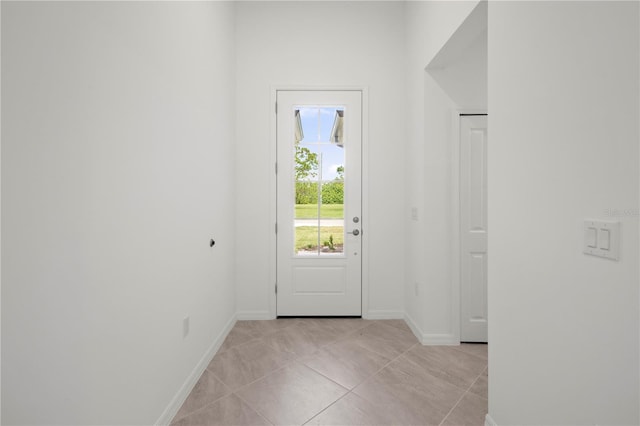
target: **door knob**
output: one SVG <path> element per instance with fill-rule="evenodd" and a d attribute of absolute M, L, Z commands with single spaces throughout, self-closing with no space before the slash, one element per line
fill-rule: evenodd
<path fill-rule="evenodd" d="M 348 232 L 348 234 L 353 234 L 351 235 L 357 236 L 361 233 L 360 232 L 358 229 L 354 229 L 352 232 Z"/>

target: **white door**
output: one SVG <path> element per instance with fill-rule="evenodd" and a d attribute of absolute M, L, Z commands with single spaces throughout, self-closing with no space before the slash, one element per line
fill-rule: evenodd
<path fill-rule="evenodd" d="M 277 91 L 277 316 L 361 316 L 361 264 L 362 252 L 361 181 L 362 91 Z"/>
<path fill-rule="evenodd" d="M 461 278 L 461 342 L 487 342 L 487 240 L 488 236 L 487 219 L 487 117 L 483 115 L 460 116 L 460 192 Z"/>

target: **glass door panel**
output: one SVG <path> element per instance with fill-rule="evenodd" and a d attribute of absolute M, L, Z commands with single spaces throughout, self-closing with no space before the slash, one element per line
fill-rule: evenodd
<path fill-rule="evenodd" d="M 345 250 L 344 223 L 345 156 L 343 131 L 345 107 L 335 106 L 298 106 L 293 111 L 295 120 L 293 161 L 294 165 L 294 234 L 294 256 L 342 256 Z"/>

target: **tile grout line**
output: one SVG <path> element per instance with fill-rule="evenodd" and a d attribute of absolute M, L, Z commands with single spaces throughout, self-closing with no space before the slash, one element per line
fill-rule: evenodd
<path fill-rule="evenodd" d="M 342 399 L 353 392 L 355 389 L 363 383 L 376 375 L 384 369 L 390 364 L 397 359 L 415 347 L 420 342 L 417 342 L 412 345 L 406 350 L 398 355 L 394 358 L 390 359 L 387 363 L 375 372 L 370 375 L 356 385 L 346 393 L 323 409 L 317 413 L 308 420 L 302 425 L 305 425 Z M 362 346 L 358 345 L 364 349 L 371 350 Z M 379 352 L 371 351 L 379 355 Z M 323 373 L 319 373 L 325 377 Z M 332 379 L 326 377 L 330 380 Z M 357 342 L 354 343 L 358 344 Z"/>
<path fill-rule="evenodd" d="M 351 392 L 351 390 L 345 387 L 331 378 L 311 367 L 305 364 L 301 360 L 304 356 L 299 356 L 291 362 L 297 363 L 306 368 L 307 368 L 340 387 L 344 388 L 347 392 L 341 396 L 324 408 L 301 424 L 306 425 L 312 420 Z M 354 329 L 348 332 L 346 332 L 338 338 L 332 341 L 318 347 L 314 354 L 327 347 L 344 341 L 351 335 L 356 333 L 370 326 L 372 324 L 368 324 Z M 366 347 L 362 349 L 368 350 Z"/>
<path fill-rule="evenodd" d="M 227 352 L 232 349 L 237 348 L 241 346 L 247 345 L 256 341 L 261 340 L 263 339 L 251 336 L 251 339 L 226 348 L 216 353 L 215 355 L 221 354 Z"/>
<path fill-rule="evenodd" d="M 176 417 L 172 420 L 170 424 L 174 424 L 174 422 L 185 419 L 186 418 L 194 414 L 204 410 L 204 409 L 217 402 L 235 393 L 233 391 L 227 394 L 226 394 L 221 397 L 207 403 L 201 407 L 190 412 L 180 417 Z"/>
<path fill-rule="evenodd" d="M 458 351 L 475 357 L 487 362 L 487 358 L 484 357 L 472 352 L 466 351 L 462 349 L 462 346 L 472 346 L 476 345 L 480 346 L 484 346 L 488 347 L 488 343 L 468 342 L 460 342 L 460 344 L 458 345 L 452 345 L 451 348 Z"/>
<path fill-rule="evenodd" d="M 172 422 L 183 419 L 193 414 L 203 410 L 207 407 L 224 398 L 232 394 L 239 398 L 254 411 L 264 418 L 261 414 L 236 393 L 241 389 L 254 383 L 286 367 L 296 360 L 295 358 L 289 361 L 285 364 L 279 367 L 265 375 L 235 389 L 230 385 L 224 381 L 213 371 L 208 366 L 204 369 L 214 376 L 214 378 L 230 389 L 230 392 L 214 400 L 209 402 L 203 406 L 184 415 L 179 418 L 172 419 Z M 239 347 L 249 343 L 255 340 L 262 340 L 262 338 L 255 338 L 247 342 L 240 343 L 227 349 L 219 353 L 223 353 L 233 348 Z M 266 419 L 268 423 L 273 424 Z M 198 381 L 203 376 L 201 375 Z M 289 353 L 295 355 L 297 354 Z"/>
<path fill-rule="evenodd" d="M 201 410 L 207 406 L 212 404 L 217 401 L 223 398 L 232 394 L 239 398 L 243 402 L 256 413 L 270 424 L 273 425 L 273 423 L 266 418 L 262 413 L 238 394 L 239 391 L 286 368 L 292 364 L 298 362 L 298 358 L 301 358 L 296 354 L 292 352 L 284 351 L 295 356 L 295 358 L 293 358 L 288 361 L 283 365 L 264 375 L 258 378 L 235 389 L 231 386 L 226 383 L 221 379 L 212 371 L 206 368 L 214 377 L 230 389 L 232 389 L 230 393 L 207 404 L 203 407 L 188 414 L 189 415 L 196 412 Z M 235 346 L 242 346 L 242 344 Z"/>
<path fill-rule="evenodd" d="M 183 419 L 203 410 L 213 404 L 233 394 L 237 397 L 251 409 L 270 424 L 274 425 L 256 409 L 239 395 L 237 392 L 295 363 L 310 369 L 339 386 L 347 390 L 347 392 L 307 420 L 304 424 L 306 424 L 340 400 L 352 392 L 355 388 L 380 372 L 390 364 L 415 347 L 420 342 L 416 342 L 403 352 L 392 358 L 383 366 L 360 382 L 351 389 L 345 387 L 300 361 L 304 357 L 292 352 L 282 351 L 294 356 L 283 365 L 265 375 L 235 389 L 230 385 L 225 382 L 207 366 L 205 370 L 212 374 L 214 378 L 231 390 L 229 393 L 209 402 L 203 406 L 184 415 L 179 418 L 174 418 L 171 423 Z M 267 335 L 297 326 L 295 322 L 285 327 L 267 333 L 263 333 L 261 337 L 254 337 L 249 340 L 230 347 L 221 352 L 216 353 L 216 355 L 227 352 L 232 349 L 246 345 L 257 340 L 259 340 L 271 347 L 263 338 Z M 344 340 L 350 335 L 358 332 L 381 320 L 373 320 L 371 324 L 365 325 L 345 333 L 339 338 L 335 340 L 319 346 L 314 353 L 326 347 Z M 371 349 L 365 347 L 355 342 L 359 346 L 364 349 L 381 356 L 383 355 Z M 250 335 L 252 334 L 243 330 L 239 330 Z M 400 328 L 389 325 L 389 327 Z"/>
<path fill-rule="evenodd" d="M 209 370 L 207 366 L 200 377 L 196 383 L 197 384 L 204 375 L 205 372 L 209 372 L 212 376 L 231 391 L 213 400 L 208 402 L 201 407 L 189 412 L 184 415 L 180 417 L 174 417 L 171 421 L 171 425 L 176 421 L 181 420 L 192 415 L 193 414 L 203 410 L 207 407 L 224 398 L 225 398 L 234 393 L 233 388 L 219 378 L 213 371 Z M 193 389 L 187 397 L 187 399 L 192 395 Z M 179 410 L 183 407 L 181 406 Z"/>
<path fill-rule="evenodd" d="M 285 365 L 254 381 L 243 386 L 232 392 L 234 394 L 244 402 L 252 409 L 259 414 L 266 420 L 271 424 L 275 425 L 267 418 L 256 408 L 248 401 L 241 397 L 237 392 L 244 388 L 245 388 L 282 370 L 296 363 L 301 367 L 306 368 L 328 380 L 347 391 L 346 393 L 337 399 L 328 406 L 325 409 L 332 405 L 351 391 L 333 380 L 318 372 L 312 368 L 299 361 L 298 359 L 293 359 L 292 361 Z M 312 416 L 302 424 L 306 424 L 324 410 L 324 409 L 317 413 Z"/>
<path fill-rule="evenodd" d="M 319 372 L 300 361 L 300 359 L 304 357 L 293 352 L 283 351 L 295 356 L 285 364 L 263 376 L 243 385 L 236 389 L 234 389 L 219 378 L 213 371 L 209 370 L 214 376 L 216 378 L 231 389 L 232 389 L 232 393 L 242 400 L 248 406 L 262 417 L 269 423 L 273 425 L 261 412 L 237 393 L 237 392 L 288 367 L 295 363 L 307 368 L 348 391 L 335 401 L 330 404 L 327 408 L 332 405 L 350 392 L 351 391 L 332 379 Z M 340 339 L 324 344 L 318 347 L 318 348 L 314 353 L 324 348 L 325 347 L 340 341 Z M 303 424 L 307 423 L 325 409 L 323 409 L 318 413 L 314 415 Z M 347 335 L 358 331 L 365 327 L 362 327 L 345 334 Z M 236 347 L 241 346 L 247 342 L 234 346 Z M 267 343 L 263 341 L 266 345 L 272 346 Z"/>
<path fill-rule="evenodd" d="M 280 371 L 289 366 L 293 363 L 297 361 L 296 359 L 291 359 L 291 360 L 262 376 L 252 381 L 247 383 L 240 386 L 235 389 L 228 385 L 227 386 L 232 389 L 232 393 L 235 393 L 251 385 L 255 384 L 255 383 L 272 375 L 275 373 Z"/>
<path fill-rule="evenodd" d="M 172 419 L 172 423 L 177 420 L 180 420 L 198 412 L 203 410 L 216 402 L 233 394 L 239 398 L 253 410 L 257 412 L 253 407 L 237 394 L 237 391 L 266 377 L 275 372 L 280 370 L 290 364 L 288 363 L 271 372 L 251 382 L 241 386 L 235 389 L 230 385 L 224 381 L 207 366 L 205 370 L 212 374 L 214 378 L 220 382 L 230 390 L 230 392 L 212 401 L 210 401 L 201 407 L 188 413 L 181 417 Z M 235 347 L 241 346 L 248 342 L 234 346 Z M 199 381 L 202 377 L 203 373 L 198 380 Z"/>
<path fill-rule="evenodd" d="M 233 394 L 237 397 L 259 416 L 269 424 L 273 426 L 273 425 L 276 425 L 272 422 L 257 409 L 253 407 L 250 403 L 243 398 L 234 391 Z"/>
<path fill-rule="evenodd" d="M 301 425 L 305 425 L 321 414 L 329 408 L 348 395 L 359 385 L 379 372 L 387 366 L 393 361 L 405 353 L 416 345 L 416 343 L 394 358 L 390 359 L 385 365 L 372 374 L 367 377 L 351 389 L 345 387 L 331 378 L 307 365 L 297 359 L 295 361 L 308 368 L 330 381 L 347 390 L 348 391 L 324 408 L 312 416 Z M 339 339 L 333 342 L 324 345 L 319 349 L 322 349 L 327 346 L 338 343 L 348 336 L 370 326 L 366 325 L 350 332 L 345 334 L 342 339 Z M 377 352 L 360 345 L 356 342 L 354 343 L 363 349 L 369 351 L 378 355 L 383 356 Z"/>
<path fill-rule="evenodd" d="M 246 345 L 256 340 L 259 340 L 270 348 L 279 352 L 288 354 L 294 356 L 284 364 L 278 367 L 272 371 L 248 383 L 242 385 L 236 389 L 235 389 L 230 385 L 224 382 L 221 378 L 216 375 L 214 371 L 210 370 L 208 365 L 205 369 L 209 371 L 217 379 L 231 389 L 233 393 L 262 379 L 286 367 L 292 363 L 298 360 L 301 356 L 293 352 L 285 351 L 287 350 L 281 351 L 275 348 L 267 342 L 266 343 L 263 339 L 264 336 L 259 338 L 255 338 L 250 341 L 241 343 L 232 347 L 231 347 L 221 353 L 224 353 L 231 349 Z M 290 327 L 292 326 L 286 326 L 282 330 Z"/>
<path fill-rule="evenodd" d="M 470 390 L 480 378 L 484 373 L 487 369 L 488 367 L 487 365 L 471 384 L 467 389 L 460 397 L 454 406 L 453 406 L 442 420 L 439 425 L 439 426 L 443 426 L 442 425 L 455 409 L 466 395 L 470 393 Z"/>
<path fill-rule="evenodd" d="M 463 392 L 459 399 L 458 399 L 454 405 L 444 417 L 439 424 L 439 426 L 442 426 L 443 424 L 446 420 L 451 414 L 459 404 L 464 397 L 467 393 L 469 391 L 464 391 L 466 392 Z"/>
<path fill-rule="evenodd" d="M 293 357 L 283 365 L 260 377 L 235 389 L 230 385 L 226 383 L 211 370 L 210 370 L 208 365 L 205 369 L 207 370 L 217 379 L 222 383 L 231 389 L 233 393 L 258 381 L 269 376 L 278 371 L 296 362 L 308 368 L 312 368 L 299 361 L 303 356 L 286 350 L 282 351 L 275 348 L 267 342 L 263 341 L 263 337 L 253 339 L 253 340 L 241 343 L 232 347 L 228 348 L 223 353 L 233 348 L 243 346 L 255 340 L 259 340 L 261 341 L 272 349 L 292 355 Z M 314 353 L 326 346 L 339 342 L 340 338 L 336 340 L 318 347 L 318 348 Z M 345 334 L 345 336 L 356 332 L 366 327 L 362 327 Z M 295 326 L 295 324 L 282 328 L 281 330 Z M 344 387 L 331 379 L 327 377 L 331 381 L 343 387 Z M 324 375 L 318 372 L 320 374 L 324 377 Z"/>

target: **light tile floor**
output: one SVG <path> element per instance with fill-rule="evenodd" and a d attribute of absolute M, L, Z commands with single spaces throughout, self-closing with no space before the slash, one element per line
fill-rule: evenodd
<path fill-rule="evenodd" d="M 487 344 L 464 344 L 460 346 L 421 346 L 403 320 L 377 320 L 318 318 L 292 319 L 264 321 L 238 321 L 173 420 L 174 426 L 206 425 L 483 425 L 487 407 Z"/>

